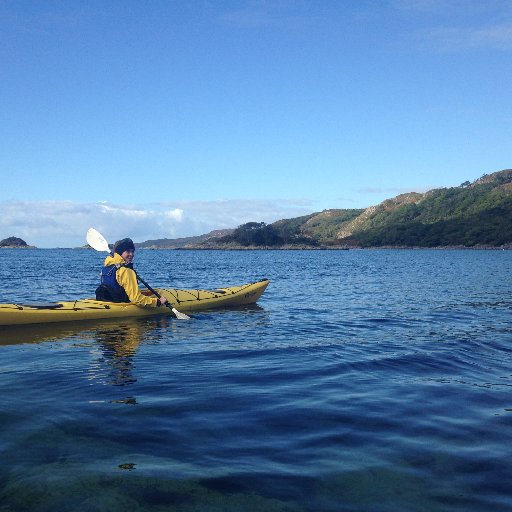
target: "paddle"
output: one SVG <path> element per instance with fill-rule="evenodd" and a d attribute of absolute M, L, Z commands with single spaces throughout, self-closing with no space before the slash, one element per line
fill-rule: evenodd
<path fill-rule="evenodd" d="M 94 229 L 95 228 L 90 228 L 87 232 L 86 239 L 88 244 L 94 249 L 100 252 L 110 252 L 110 248 L 108 243 L 101 233 Z M 191 319 L 188 315 L 180 312 L 176 309 L 167 301 L 164 305 L 172 310 L 172 311 L 178 319 Z M 139 281 L 147 287 L 150 292 L 154 294 L 158 298 L 162 297 L 158 292 L 151 287 L 137 274 L 136 274 Z"/>

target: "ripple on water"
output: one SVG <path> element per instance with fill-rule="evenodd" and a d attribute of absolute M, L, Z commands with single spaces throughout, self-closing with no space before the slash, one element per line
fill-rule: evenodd
<path fill-rule="evenodd" d="M 16 333 L 1 331 L 0 375 L 3 464 L 0 470 L 0 503 L 9 510 L 171 510 L 424 511 L 452 511 L 509 510 L 512 458 L 510 276 L 502 254 L 474 251 L 318 251 L 216 252 L 148 251 L 140 254 L 139 271 L 156 285 L 215 287 L 266 276 L 273 281 L 257 307 L 194 314 L 190 323 L 167 318 L 23 329 Z M 76 272 L 79 267 L 97 275 L 98 256 L 90 251 L 41 252 L 36 257 L 19 255 L 22 264 L 1 252 L 0 274 L 5 281 L 19 279 L 3 288 L 4 302 L 20 289 L 19 299 L 50 300 L 88 295 L 96 283 Z M 56 271 L 69 286 L 64 292 L 51 282 Z M 36 264 L 49 267 L 47 273 L 25 269 Z M 36 296 L 22 297 L 29 287 Z"/>

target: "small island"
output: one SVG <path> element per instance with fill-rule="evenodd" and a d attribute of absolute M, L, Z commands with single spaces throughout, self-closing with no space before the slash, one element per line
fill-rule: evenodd
<path fill-rule="evenodd" d="M 35 248 L 34 246 L 29 246 L 23 239 L 16 237 L 12 236 L 7 238 L 0 241 L 0 248 L 10 248 L 8 249 L 16 248 L 14 249 L 20 248 L 24 249 Z"/>

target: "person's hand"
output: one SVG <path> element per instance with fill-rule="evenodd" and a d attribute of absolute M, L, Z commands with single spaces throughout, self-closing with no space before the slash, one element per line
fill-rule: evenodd
<path fill-rule="evenodd" d="M 162 306 L 166 304 L 168 302 L 166 298 L 162 296 L 160 296 L 158 300 L 160 306 Z"/>

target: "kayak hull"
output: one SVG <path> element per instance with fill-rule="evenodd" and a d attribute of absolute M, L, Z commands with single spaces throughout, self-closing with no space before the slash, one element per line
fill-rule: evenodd
<path fill-rule="evenodd" d="M 0 326 L 9 326 L 102 319 L 140 317 L 159 315 L 174 315 L 169 307 L 143 307 L 130 303 L 115 303 L 90 299 L 81 300 L 71 301 L 40 305 L 20 304 L 0 304 Z M 212 309 L 237 306 L 255 303 L 261 296 L 270 282 L 265 279 L 260 281 L 243 285 L 209 290 L 156 289 L 159 294 L 167 298 L 170 304 L 180 312 L 194 312 Z M 147 290 L 140 290 L 149 297 L 152 293 Z"/>

